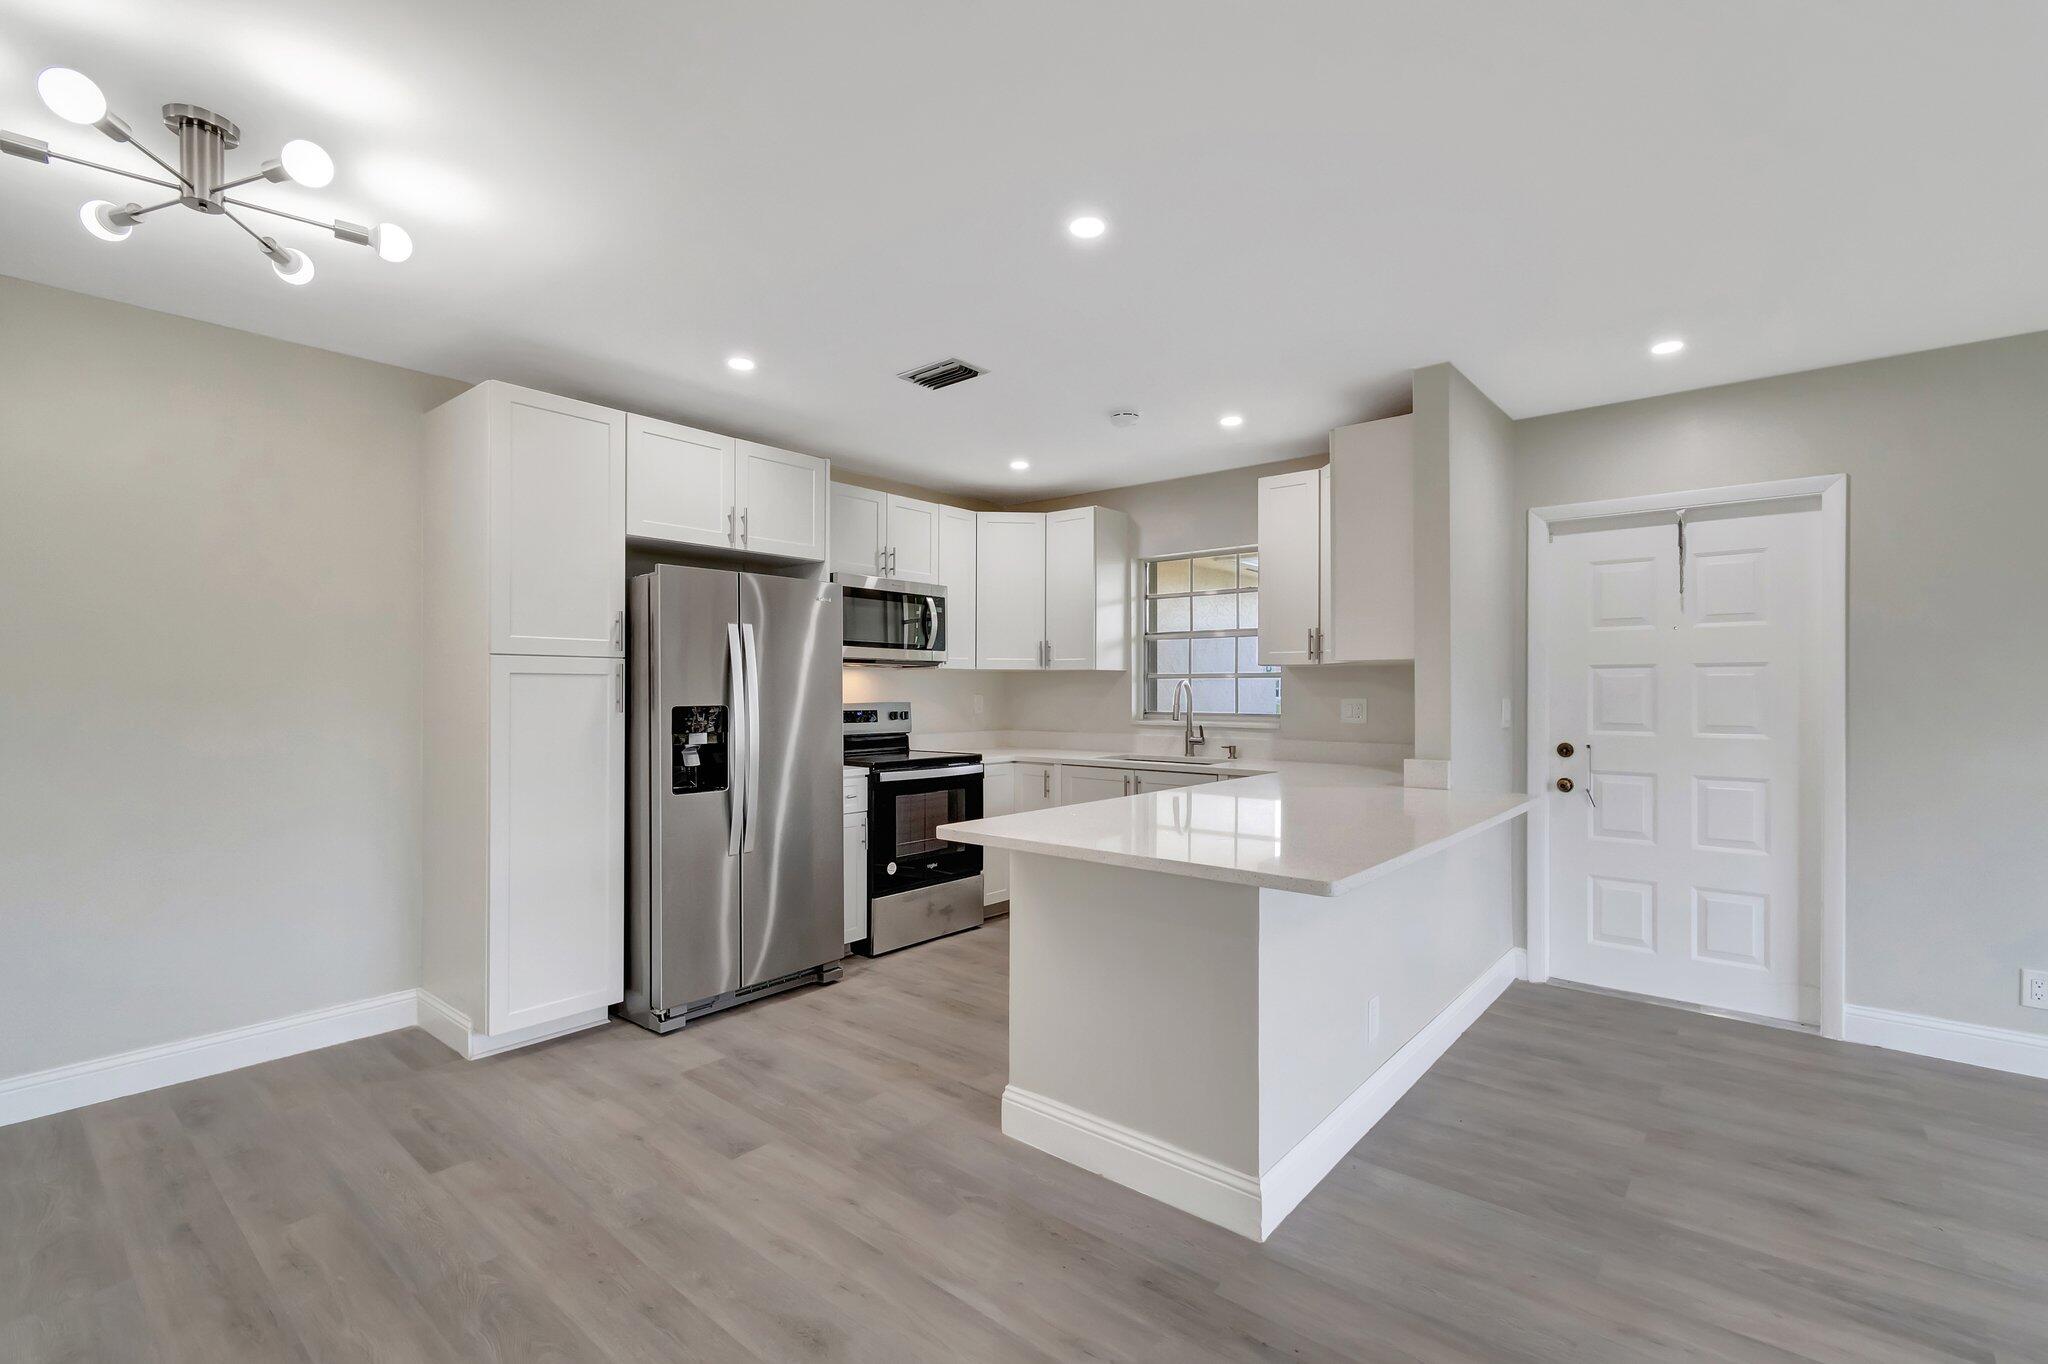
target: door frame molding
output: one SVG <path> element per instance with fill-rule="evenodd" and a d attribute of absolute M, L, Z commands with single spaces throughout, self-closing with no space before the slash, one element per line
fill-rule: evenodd
<path fill-rule="evenodd" d="M 1821 534 L 1821 609 L 1815 628 L 1824 714 L 1815 718 L 1821 727 L 1822 861 L 1821 1032 L 1832 1039 L 1844 1037 L 1846 970 L 1847 475 L 1836 474 L 1531 508 L 1528 513 L 1526 626 L 1527 773 L 1536 802 L 1531 806 L 1526 854 L 1527 931 L 1530 980 L 1541 981 L 1550 977 L 1549 802 L 1533 786 L 1548 757 L 1550 731 L 1546 628 L 1553 528 L 1569 523 L 1738 504 L 1819 498 Z"/>

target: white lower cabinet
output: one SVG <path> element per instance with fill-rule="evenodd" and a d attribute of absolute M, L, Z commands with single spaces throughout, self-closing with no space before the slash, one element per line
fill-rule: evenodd
<path fill-rule="evenodd" d="M 1135 773 L 1137 793 L 1141 794 L 1156 791 L 1189 787 L 1212 783 L 1218 779 L 1215 775 L 1204 773 L 1181 773 L 1140 770 Z"/>
<path fill-rule="evenodd" d="M 867 813 L 844 814 L 842 837 L 844 941 L 850 944 L 867 937 L 869 912 L 867 850 Z"/>
<path fill-rule="evenodd" d="M 1069 805 L 1135 794 L 1135 773 L 1129 769 L 1062 765 L 1059 770 L 1060 805 Z"/>
<path fill-rule="evenodd" d="M 1057 767 L 1053 764 L 1018 762 L 1013 765 L 1015 773 L 1015 811 L 1021 812 L 1045 808 L 1058 804 Z"/>
<path fill-rule="evenodd" d="M 488 960 L 484 1010 L 489 1034 L 500 1035 L 549 1024 L 618 1002 L 623 996 L 623 916 L 624 664 L 615 660 L 571 657 L 494 656 L 490 684 Z"/>
<path fill-rule="evenodd" d="M 983 814 L 990 818 L 1014 813 L 1016 809 L 1016 765 L 1009 763 L 985 764 L 983 790 Z M 1007 901 L 1009 889 L 1009 853 L 986 847 L 983 851 L 983 885 L 985 905 Z"/>

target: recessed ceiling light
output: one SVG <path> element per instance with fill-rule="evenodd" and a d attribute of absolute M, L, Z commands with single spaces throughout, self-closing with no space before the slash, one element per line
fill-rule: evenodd
<path fill-rule="evenodd" d="M 1236 428 L 1241 426 L 1244 421 L 1243 415 L 1238 413 L 1227 413 L 1219 418 L 1219 426 L 1226 428 Z"/>
<path fill-rule="evenodd" d="M 756 369 L 756 362 L 750 357 L 743 355 L 732 355 L 726 361 L 728 368 L 737 372 L 750 372 Z"/>
<path fill-rule="evenodd" d="M 1009 462 L 1009 468 L 1013 471 L 1021 472 L 1026 471 L 1031 467 L 1028 460 L 1020 459 L 1014 459 Z"/>
<path fill-rule="evenodd" d="M 1068 222 L 1067 229 L 1072 236 L 1079 239 L 1088 240 L 1101 237 L 1106 232 L 1106 221 L 1099 216 L 1085 215 L 1074 218 Z"/>
<path fill-rule="evenodd" d="M 1650 353 L 1657 356 L 1664 356 L 1676 354 L 1684 350 L 1686 345 L 1684 340 L 1677 338 L 1668 338 L 1654 343 L 1649 347 Z"/>

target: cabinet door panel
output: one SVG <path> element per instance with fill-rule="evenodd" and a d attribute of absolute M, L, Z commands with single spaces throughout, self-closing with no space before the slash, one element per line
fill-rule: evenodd
<path fill-rule="evenodd" d="M 1041 646 L 1045 638 L 1046 566 L 1045 515 L 1040 513 L 977 513 L 977 647 L 980 668 L 1030 671 L 1041 667 Z"/>
<path fill-rule="evenodd" d="M 1259 479 L 1258 486 L 1258 524 L 1260 557 L 1259 658 L 1267 664 L 1304 664 L 1312 661 L 1308 636 L 1320 623 L 1322 475 L 1317 469 Z"/>
<path fill-rule="evenodd" d="M 1141 794 L 1149 792 L 1209 784 L 1218 779 L 1214 775 L 1203 773 L 1166 773 L 1153 771 L 1139 770 L 1136 774 L 1136 791 Z"/>
<path fill-rule="evenodd" d="M 1017 773 L 1014 763 L 987 764 L 984 780 L 984 817 L 993 817 L 1014 813 L 1017 808 Z M 992 904 L 1008 900 L 1010 856 L 1007 851 L 985 847 L 983 857 L 984 904 Z"/>
<path fill-rule="evenodd" d="M 491 1034 L 538 1026 L 620 1001 L 623 995 L 623 760 L 624 756 L 623 663 L 609 659 L 499 656 L 492 660 L 490 794 L 491 817 L 487 1011 Z"/>
<path fill-rule="evenodd" d="M 867 814 L 859 813 L 843 816 L 842 852 L 844 875 L 843 895 L 844 941 L 850 944 L 868 936 L 867 829 Z"/>
<path fill-rule="evenodd" d="M 1013 798 L 1018 812 L 1047 808 L 1058 803 L 1057 769 L 1054 765 L 1033 763 L 1014 763 Z"/>
<path fill-rule="evenodd" d="M 827 537 L 829 467 L 823 459 L 741 440 L 736 443 L 736 487 L 741 515 L 740 548 L 744 551 L 806 561 L 824 560 Z"/>
<path fill-rule="evenodd" d="M 1045 636 L 1050 646 L 1049 667 L 1064 669 L 1089 669 L 1095 667 L 1098 638 L 1098 568 L 1095 539 L 1095 516 L 1092 507 L 1046 514 L 1045 537 Z"/>
<path fill-rule="evenodd" d="M 1068 805 L 1132 795 L 1135 784 L 1133 771 L 1127 769 L 1063 766 L 1059 770 L 1058 785 L 1061 797 L 1060 804 Z"/>
<path fill-rule="evenodd" d="M 887 510 L 888 546 L 890 553 L 884 572 L 887 576 L 904 581 L 935 583 L 939 581 L 940 537 L 940 509 L 936 504 L 890 495 Z"/>
<path fill-rule="evenodd" d="M 977 666 L 977 530 L 975 513 L 956 508 L 940 507 L 940 583 L 947 588 L 947 655 L 944 666 L 970 669 Z"/>
<path fill-rule="evenodd" d="M 830 529 L 831 533 L 830 572 L 858 576 L 882 576 L 882 562 L 887 530 L 887 495 L 866 488 L 836 483 L 831 488 Z"/>
<path fill-rule="evenodd" d="M 627 428 L 627 535 L 670 543 L 729 548 L 737 544 L 735 485 L 735 444 L 732 438 L 638 416 L 629 416 Z"/>
<path fill-rule="evenodd" d="M 490 425 L 492 653 L 622 657 L 623 647 L 625 505 L 625 414 L 608 409 L 502 385 L 493 402 Z"/>

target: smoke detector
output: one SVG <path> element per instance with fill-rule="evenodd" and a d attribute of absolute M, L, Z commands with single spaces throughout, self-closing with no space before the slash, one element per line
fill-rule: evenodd
<path fill-rule="evenodd" d="M 1114 411 L 1109 414 L 1109 419 L 1112 425 L 1119 427 L 1128 427 L 1136 424 L 1140 419 L 1140 414 L 1133 410 L 1124 409 Z"/>

